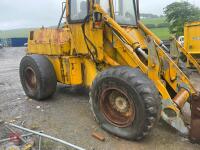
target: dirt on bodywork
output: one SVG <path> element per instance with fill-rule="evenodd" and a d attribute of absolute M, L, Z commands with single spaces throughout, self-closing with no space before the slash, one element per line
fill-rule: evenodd
<path fill-rule="evenodd" d="M 25 48 L 4 48 L 0 50 L 0 120 L 10 121 L 19 125 L 23 123 L 25 127 L 32 129 L 42 130 L 50 135 L 54 136 L 89 150 L 108 150 L 112 149 L 117 150 L 134 150 L 132 149 L 141 150 L 149 149 L 168 150 L 196 150 L 200 149 L 200 145 L 191 143 L 186 139 L 182 137 L 173 129 L 166 124 L 161 120 L 155 128 L 147 138 L 139 142 L 126 141 L 113 136 L 103 131 L 96 123 L 90 110 L 89 99 L 88 93 L 82 90 L 71 89 L 67 86 L 59 84 L 55 95 L 50 99 L 43 101 L 36 101 L 26 97 L 20 83 L 19 76 L 19 64 L 21 59 L 25 54 Z M 91 135 L 95 132 L 100 132 L 105 138 L 104 142 L 98 140 Z M 192 74 L 191 78 L 198 87 L 198 85 L 200 80 L 196 74 Z"/>

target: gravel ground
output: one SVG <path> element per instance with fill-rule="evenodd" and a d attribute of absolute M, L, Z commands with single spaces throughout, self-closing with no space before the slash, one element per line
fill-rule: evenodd
<path fill-rule="evenodd" d="M 21 59 L 25 54 L 25 48 L 5 48 L 0 50 L 0 119 L 7 121 L 13 121 L 16 123 L 25 122 L 25 126 L 29 128 L 37 128 L 51 135 L 65 140 L 69 142 L 90 150 L 144 150 L 148 149 L 163 150 L 200 150 L 200 145 L 192 144 L 186 139 L 178 135 L 176 131 L 161 121 L 158 124 L 147 138 L 139 142 L 135 142 L 123 140 L 108 134 L 102 130 L 100 128 L 96 123 L 93 118 L 88 101 L 89 99 L 88 94 L 83 92 L 81 93 L 77 93 L 66 86 L 58 85 L 56 94 L 50 99 L 41 102 L 30 99 L 26 97 L 22 89 L 19 79 L 19 64 Z M 90 135 L 95 131 L 102 133 L 105 136 L 106 140 L 105 142 L 98 141 Z"/>

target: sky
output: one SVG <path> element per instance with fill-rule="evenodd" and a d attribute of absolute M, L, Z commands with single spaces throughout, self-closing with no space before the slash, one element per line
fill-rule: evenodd
<path fill-rule="evenodd" d="M 50 26 L 57 25 L 59 19 L 61 14 L 61 8 L 62 4 L 61 3 L 66 0 L 0 0 L 0 30 L 5 30 L 21 28 L 29 28 L 33 27 Z M 181 1 L 179 0 L 140 0 L 140 11 L 143 13 L 151 13 L 159 15 L 163 14 L 163 8 L 167 5 L 175 1 Z M 190 2 L 194 4 L 199 7 L 200 7 L 200 0 L 187 0 Z"/>

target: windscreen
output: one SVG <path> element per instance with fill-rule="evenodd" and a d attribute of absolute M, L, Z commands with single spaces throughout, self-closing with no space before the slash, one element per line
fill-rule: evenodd
<path fill-rule="evenodd" d="M 96 3 L 100 5 L 102 9 L 103 7 L 104 11 L 110 15 L 110 7 L 109 0 L 96 0 Z"/>
<path fill-rule="evenodd" d="M 114 9 L 115 19 L 119 24 L 124 25 L 136 25 L 136 16 L 135 11 L 134 0 L 113 0 Z"/>

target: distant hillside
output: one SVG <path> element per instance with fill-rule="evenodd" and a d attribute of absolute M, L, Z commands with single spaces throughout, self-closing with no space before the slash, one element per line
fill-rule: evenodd
<path fill-rule="evenodd" d="M 28 37 L 30 31 L 35 29 L 33 28 L 28 28 L 24 29 L 18 29 L 12 30 L 0 31 L 0 38 L 13 38 L 24 37 Z M 168 39 L 170 35 L 169 33 L 169 29 L 167 28 L 155 28 L 151 29 L 154 33 L 158 35 L 161 39 Z M 165 22 L 165 17 L 161 17 L 159 18 L 154 18 L 142 19 L 142 22 L 144 22 L 144 24 L 154 24 L 156 25 L 161 24 Z"/>
<path fill-rule="evenodd" d="M 16 29 L 12 30 L 0 31 L 0 38 L 15 38 L 24 37 L 28 37 L 30 31 L 35 29 L 33 28 L 28 28 L 24 29 Z"/>
<path fill-rule="evenodd" d="M 144 13 L 140 13 L 140 17 L 143 18 L 159 18 L 160 16 L 152 14 Z"/>

